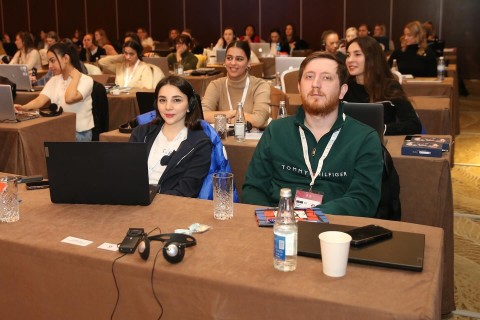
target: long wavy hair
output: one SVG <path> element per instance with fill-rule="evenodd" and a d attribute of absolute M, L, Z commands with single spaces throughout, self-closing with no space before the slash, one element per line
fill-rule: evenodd
<path fill-rule="evenodd" d="M 350 41 L 347 45 L 347 51 L 352 43 L 357 43 L 365 56 L 364 75 L 364 86 L 370 98 L 370 102 L 395 99 L 405 97 L 405 94 L 400 86 L 394 85 L 397 81 L 391 71 L 383 51 L 378 42 L 372 37 L 359 37 Z"/>
<path fill-rule="evenodd" d="M 413 21 L 406 24 L 405 28 L 409 30 L 411 35 L 415 37 L 417 43 L 419 48 L 418 47 L 417 53 L 418 55 L 423 56 L 427 47 L 427 43 L 424 28 L 423 30 L 422 24 L 418 21 Z"/>

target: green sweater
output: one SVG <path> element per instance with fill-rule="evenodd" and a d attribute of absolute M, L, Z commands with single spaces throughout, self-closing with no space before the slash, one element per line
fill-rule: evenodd
<path fill-rule="evenodd" d="M 291 187 L 293 194 L 297 188 L 308 189 L 311 179 L 304 159 L 298 126 L 302 127 L 305 133 L 313 172 L 317 169 L 319 159 L 323 152 L 334 131 L 341 126 L 341 130 L 326 159 L 321 172 L 315 181 L 313 190 L 323 192 L 323 203 L 318 206 L 324 213 L 342 215 L 366 216 L 371 217 L 375 216 L 380 198 L 383 167 L 382 150 L 379 137 L 374 129 L 349 117 L 343 118 L 343 108 L 339 105 L 338 118 L 330 131 L 317 142 L 314 136 L 304 124 L 305 116 L 304 109 L 300 108 L 295 116 L 275 120 L 270 123 L 258 144 L 246 174 L 246 181 L 243 187 L 243 202 L 252 204 L 268 206 L 278 206 L 280 188 Z M 312 156 L 312 149 L 316 148 L 315 156 Z"/>

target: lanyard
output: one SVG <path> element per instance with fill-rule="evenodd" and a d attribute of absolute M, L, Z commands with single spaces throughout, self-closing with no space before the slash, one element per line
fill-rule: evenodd
<path fill-rule="evenodd" d="M 241 100 L 242 106 L 244 106 L 244 103 L 246 99 L 246 95 L 249 87 L 250 81 L 248 74 L 247 77 Z M 227 76 L 226 83 L 227 94 L 229 105 L 230 110 L 233 110 L 233 108 L 229 91 L 228 82 L 228 78 Z"/>
<path fill-rule="evenodd" d="M 140 61 L 141 60 L 137 60 L 131 74 L 129 73 L 129 69 L 127 65 L 125 72 L 126 74 L 124 83 L 124 87 L 128 87 L 129 83 L 132 79 L 134 75 L 136 69 Z"/>
<path fill-rule="evenodd" d="M 301 139 L 302 146 L 304 159 L 310 174 L 311 178 L 310 187 L 310 191 L 311 191 L 315 181 L 322 169 L 323 165 L 325 159 L 328 155 L 341 130 L 341 127 L 335 131 L 332 135 L 319 160 L 316 172 L 314 174 L 313 172 L 309 158 L 307 141 L 305 135 L 303 128 L 299 125 L 299 131 Z M 345 115 L 343 115 L 343 116 L 345 120 Z"/>

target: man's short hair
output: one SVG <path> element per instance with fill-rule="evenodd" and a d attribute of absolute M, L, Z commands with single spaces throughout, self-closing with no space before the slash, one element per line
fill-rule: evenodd
<path fill-rule="evenodd" d="M 302 78 L 305 67 L 312 61 L 316 59 L 327 59 L 335 61 L 337 64 L 337 74 L 339 78 L 340 85 L 346 84 L 347 82 L 348 75 L 345 63 L 339 59 L 335 56 L 327 52 L 318 51 L 312 53 L 303 60 L 300 66 L 299 71 L 298 82 L 300 82 Z"/>

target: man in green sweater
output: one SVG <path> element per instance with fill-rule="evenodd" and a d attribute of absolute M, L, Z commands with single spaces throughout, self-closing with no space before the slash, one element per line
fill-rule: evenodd
<path fill-rule="evenodd" d="M 280 188 L 290 187 L 296 196 L 297 204 L 305 203 L 323 196 L 321 204 L 316 204 L 324 213 L 373 217 L 376 212 L 380 198 L 383 167 L 381 142 L 378 135 L 374 129 L 343 114 L 341 100 L 347 91 L 347 71 L 344 63 L 328 53 L 317 52 L 304 59 L 300 67 L 298 86 L 302 101 L 302 106 L 294 116 L 272 121 L 263 134 L 250 163 L 243 188 L 243 202 L 259 205 L 270 206 L 278 205 Z"/>

